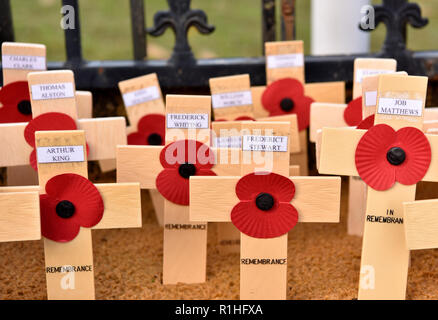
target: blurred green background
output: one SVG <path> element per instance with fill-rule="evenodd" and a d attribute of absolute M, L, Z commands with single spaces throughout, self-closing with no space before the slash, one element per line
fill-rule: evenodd
<path fill-rule="evenodd" d="M 200 34 L 193 28 L 189 31 L 190 43 L 195 54 L 199 58 L 246 56 L 260 56 L 262 47 L 261 34 L 261 0 L 192 0 L 192 8 L 205 9 L 209 20 L 216 28 L 213 34 L 205 36 Z M 80 0 L 81 33 L 84 58 L 88 60 L 121 60 L 132 59 L 131 29 L 128 0 Z M 16 41 L 42 43 L 47 46 L 48 60 L 65 61 L 64 35 L 60 25 L 61 0 L 11 0 Z M 415 0 L 422 8 L 423 16 L 429 18 L 429 25 L 422 29 L 408 28 L 408 48 L 415 50 L 436 50 L 438 39 L 438 0 Z M 305 53 L 310 54 L 310 0 L 296 0 L 297 38 L 306 41 Z M 166 59 L 170 56 L 174 40 L 173 32 L 169 30 L 160 38 L 147 37 L 148 47 L 148 55 L 150 59 Z M 151 28 L 153 21 L 153 14 L 159 10 L 167 10 L 167 0 L 146 0 L 146 25 Z M 371 33 L 371 51 L 378 51 L 383 41 L 385 33 L 384 26 L 381 25 Z M 377 0 L 372 3 L 381 3 Z"/>

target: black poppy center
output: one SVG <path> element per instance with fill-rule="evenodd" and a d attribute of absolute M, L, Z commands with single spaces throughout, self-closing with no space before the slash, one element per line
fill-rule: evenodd
<path fill-rule="evenodd" d="M 29 100 L 23 100 L 19 102 L 17 106 L 19 112 L 23 114 L 24 115 L 30 115 L 32 111 L 31 108 L 31 104 Z"/>
<path fill-rule="evenodd" d="M 292 110 L 294 106 L 294 101 L 292 99 L 288 98 L 281 99 L 280 106 L 283 111 L 287 112 Z"/>
<path fill-rule="evenodd" d="M 273 196 L 267 193 L 260 193 L 256 198 L 255 203 L 256 201 L 256 206 L 261 210 L 266 211 L 270 210 L 274 205 L 274 200 Z"/>
<path fill-rule="evenodd" d="M 179 172 L 180 176 L 186 179 L 189 179 L 189 177 L 195 175 L 196 173 L 196 166 L 190 163 L 184 163 L 179 166 Z"/>
<path fill-rule="evenodd" d="M 390 149 L 389 150 L 386 156 L 389 163 L 393 165 L 398 165 L 402 164 L 405 160 L 406 158 L 406 154 L 404 150 L 402 148 L 398 147 L 394 147 Z"/>
<path fill-rule="evenodd" d="M 156 133 L 153 133 L 149 135 L 147 139 L 148 145 L 160 145 L 162 144 L 162 140 L 161 135 L 160 135 Z"/>
<path fill-rule="evenodd" d="M 73 216 L 75 212 L 75 207 L 73 203 L 67 200 L 63 200 L 58 203 L 56 207 L 56 212 L 59 217 L 67 219 Z"/>

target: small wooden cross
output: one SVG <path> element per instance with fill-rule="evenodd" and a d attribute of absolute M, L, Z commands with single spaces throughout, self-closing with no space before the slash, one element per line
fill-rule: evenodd
<path fill-rule="evenodd" d="M 212 124 L 212 133 L 214 133 L 212 140 L 212 145 L 217 148 L 241 148 L 242 134 L 242 121 L 214 121 Z M 222 253 L 240 252 L 240 232 L 236 229 L 232 223 L 217 223 L 219 251 Z M 299 134 L 297 121 L 295 113 L 290 115 L 278 116 L 257 119 L 258 121 L 271 122 L 290 122 L 289 148 L 292 155 L 300 151 L 299 140 Z M 299 165 L 291 165 L 289 173 L 290 176 L 300 176 Z"/>
<path fill-rule="evenodd" d="M 360 279 L 359 288 L 359 299 L 405 299 L 409 254 L 404 236 L 402 201 L 413 201 L 415 197 L 416 183 L 407 185 L 396 182 L 390 188 L 383 191 L 378 191 L 370 187 L 367 192 L 367 203 L 363 241 Z M 379 75 L 377 95 L 377 108 L 374 125 L 385 124 L 396 130 L 408 127 L 412 127 L 422 130 L 423 124 L 424 106 L 427 88 L 427 77 L 408 76 L 397 74 Z M 338 174 L 352 176 L 358 176 L 355 160 L 356 149 L 361 138 L 371 131 L 341 128 L 324 128 L 322 134 L 319 172 L 325 174 Z M 438 136 L 425 134 L 430 145 L 432 161 L 422 181 L 438 181 L 438 177 L 435 158 L 438 147 Z M 388 170 L 392 170 L 406 158 L 400 157 L 393 161 L 392 149 L 387 151 Z M 379 155 L 369 154 L 371 160 Z M 378 178 L 382 175 L 376 172 Z M 411 157 L 415 155 L 411 151 Z"/>
<path fill-rule="evenodd" d="M 79 232 L 73 240 L 65 242 L 59 242 L 44 238 L 47 291 L 49 299 L 95 299 L 94 282 L 94 272 L 92 248 L 91 229 L 81 227 Z M 66 173 L 79 175 L 87 179 L 87 159 L 85 139 L 85 132 L 81 130 L 73 131 L 37 131 L 35 137 L 38 160 L 39 194 L 46 194 L 46 183 L 53 178 Z M 92 229 L 128 228 L 141 227 L 141 211 L 140 188 L 139 183 L 127 183 L 125 184 L 100 184 L 96 186 L 103 200 L 104 211 L 103 218 Z M 8 241 L 24 239 L 31 239 L 39 234 L 40 226 L 33 211 L 33 220 L 28 221 L 28 217 L 22 215 L 10 220 L 3 239 Z M 14 193 L 15 198 L 23 191 L 35 191 L 35 187 L 1 187 L 0 192 L 6 194 Z M 25 205 L 34 206 L 34 194 L 26 192 L 20 196 L 32 196 Z M 17 230 L 21 230 L 19 238 L 15 234 Z M 75 216 L 75 211 L 72 216 L 63 218 L 67 219 Z M 52 150 L 61 150 L 54 154 Z M 5 219 L 11 219 L 7 215 Z"/>
<path fill-rule="evenodd" d="M 189 206 L 175 203 L 165 199 L 164 204 L 164 230 L 163 253 L 163 284 L 190 283 L 198 283 L 205 282 L 206 267 L 207 222 L 197 223 L 191 222 L 189 216 Z M 175 142 L 187 139 L 199 141 L 207 146 L 210 146 L 210 138 L 211 100 L 210 96 L 170 95 L 166 95 L 166 147 Z M 163 170 L 163 166 L 160 160 L 160 154 L 165 148 L 161 146 L 117 146 L 117 182 L 140 182 L 142 189 L 157 189 L 156 179 Z M 223 152 L 215 152 L 216 162 L 212 169 L 217 175 L 236 174 L 240 170 L 239 164 L 231 162 L 232 150 L 228 149 Z M 196 156 L 189 151 L 188 156 Z M 225 157 L 228 161 L 222 161 Z"/>
<path fill-rule="evenodd" d="M 267 86 L 273 82 L 285 78 L 293 78 L 299 80 L 304 87 L 304 94 L 319 102 L 345 103 L 345 82 L 334 82 L 305 84 L 304 65 L 304 58 L 303 41 L 280 41 L 278 42 L 265 42 L 266 64 L 266 70 Z M 307 144 L 307 130 L 300 130 L 300 138 L 301 152 L 297 154 L 291 159 L 291 163 L 300 166 L 302 175 L 308 175 Z M 252 87 L 254 114 L 257 119 L 269 116 L 269 112 L 264 107 L 261 102 L 262 95 L 266 88 L 265 86 Z"/>
<path fill-rule="evenodd" d="M 156 72 L 146 75 L 122 81 L 118 85 L 123 99 L 126 112 L 130 125 L 127 129 L 128 135 L 136 131 L 139 121 L 145 116 L 152 114 L 159 114 L 164 116 L 165 112 L 165 107 L 160 86 Z M 163 227 L 164 203 L 164 199 L 158 191 L 152 188 L 149 192 L 154 208 L 155 214 L 159 225 Z M 116 169 L 116 163 L 114 159 L 114 163 L 111 165 L 111 169 Z M 162 136 L 163 140 L 155 141 L 159 145 L 165 142 Z M 146 144 L 148 137 L 145 140 Z"/>
<path fill-rule="evenodd" d="M 240 202 L 236 194 L 236 186 L 242 176 L 255 172 L 266 171 L 289 177 L 289 160 L 287 139 L 289 135 L 290 125 L 284 122 L 269 123 L 265 122 L 243 122 L 242 127 L 243 131 L 241 161 L 241 171 L 239 176 L 215 177 L 190 177 L 190 217 L 192 221 L 230 222 L 232 209 Z M 251 237 L 241 232 L 241 242 L 240 299 L 286 299 L 287 269 L 287 240 L 288 236 L 287 231 L 282 235 L 266 239 Z M 291 202 L 298 212 L 298 218 L 300 222 L 339 222 L 340 194 L 340 177 L 290 177 L 295 187 L 295 195 Z M 257 157 L 265 157 L 266 163 L 257 163 Z M 251 151 L 251 150 L 279 150 L 270 152 Z M 280 141 L 272 148 L 273 143 L 262 141 Z M 262 194 L 271 190 L 259 190 Z"/>
<path fill-rule="evenodd" d="M 348 108 L 354 109 L 354 103 L 359 97 L 363 96 L 362 103 L 362 113 L 364 116 L 374 114 L 372 108 L 366 105 L 370 105 L 373 95 L 375 95 L 377 88 L 371 89 L 367 86 L 361 87 L 367 77 L 374 76 L 377 80 L 377 75 L 388 73 L 395 72 L 397 63 L 396 59 L 362 58 L 357 58 L 354 60 L 353 93 L 352 102 L 349 104 L 337 104 L 321 102 L 312 104 L 310 116 L 310 142 L 316 142 L 317 130 L 327 127 L 345 127 L 351 125 L 346 120 Z M 349 190 L 347 234 L 361 236 L 363 232 L 363 217 L 365 213 L 366 201 L 366 185 L 359 177 L 349 177 Z"/>
<path fill-rule="evenodd" d="M 86 133 L 87 142 L 90 149 L 88 159 L 92 160 L 111 159 L 115 158 L 116 145 L 121 144 L 126 144 L 126 120 L 122 117 L 115 117 L 88 119 L 78 119 L 77 114 L 75 88 L 73 73 L 70 71 L 51 71 L 47 72 L 33 72 L 28 75 L 33 118 L 46 113 L 51 112 L 55 112 L 67 114 L 76 121 L 78 129 L 84 130 Z M 25 140 L 24 133 L 27 123 L 12 123 L 10 124 L 0 124 L 0 166 L 5 167 L 20 166 L 29 164 L 29 158 L 32 148 Z M 42 93 L 46 88 L 47 92 Z"/>

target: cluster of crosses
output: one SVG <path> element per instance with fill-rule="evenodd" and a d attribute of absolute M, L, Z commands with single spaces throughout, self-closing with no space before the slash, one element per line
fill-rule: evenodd
<path fill-rule="evenodd" d="M 310 125 L 310 141 L 316 142 L 317 164 L 319 173 L 350 176 L 349 233 L 363 236 L 363 245 L 358 299 L 405 299 L 410 250 L 438 247 L 436 200 L 414 201 L 417 181 L 438 181 L 435 159 L 438 146 L 438 136 L 423 133 L 437 129 L 436 111 L 424 109 L 428 78 L 409 76 L 403 72 L 396 72 L 396 61 L 391 59 L 359 59 L 355 61 L 353 100 L 345 105 L 345 83 L 339 82 L 305 84 L 303 41 L 265 43 L 267 86 L 251 87 L 249 74 L 210 78 L 211 96 L 187 95 L 162 95 L 157 75 L 151 74 L 123 81 L 119 85 L 130 127 L 124 117 L 92 118 L 91 93 L 76 91 L 73 71 L 46 71 L 45 46 L 36 44 L 6 43 L 2 45 L 3 87 L 0 92 L 0 167 L 7 167 L 7 186 L 0 188 L 0 242 L 43 239 L 48 299 L 95 299 L 91 229 L 140 228 L 142 224 L 140 189 L 149 190 L 159 225 L 163 227 L 163 285 L 181 283 L 201 283 L 206 281 L 208 222 L 216 223 L 219 252 L 240 252 L 240 299 L 286 299 L 289 234 L 298 222 L 338 223 L 340 218 L 341 177 L 337 176 L 308 176 L 308 130 Z M 117 183 L 94 184 L 88 180 L 87 162 L 91 160 L 99 161 L 102 171 L 117 170 Z"/>

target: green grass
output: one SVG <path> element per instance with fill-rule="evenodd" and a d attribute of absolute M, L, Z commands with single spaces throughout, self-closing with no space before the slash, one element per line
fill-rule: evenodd
<path fill-rule="evenodd" d="M 261 34 L 261 0 L 192 0 L 192 8 L 203 9 L 208 14 L 209 23 L 217 27 L 212 35 L 203 35 L 193 28 L 189 31 L 190 44 L 197 57 L 260 56 L 262 47 Z M 128 0 L 80 0 L 80 9 L 83 55 L 87 60 L 132 59 L 131 31 Z M 43 43 L 47 45 L 49 60 L 65 60 L 64 38 L 63 31 L 60 26 L 60 0 L 11 0 L 15 31 L 16 41 Z M 415 50 L 437 50 L 438 35 L 436 31 L 438 26 L 438 1 L 424 0 L 416 0 L 422 6 L 423 16 L 429 17 L 429 25 L 423 29 L 408 28 L 408 48 Z M 305 52 L 310 53 L 310 0 L 297 0 L 297 39 L 305 40 Z M 173 32 L 169 29 L 161 38 L 147 37 L 149 57 L 153 59 L 170 57 L 174 40 Z M 147 27 L 152 27 L 154 12 L 167 9 L 167 0 L 145 0 Z M 372 32 L 371 43 L 372 51 L 378 51 L 384 38 L 386 28 L 382 25 Z M 277 20 L 279 33 L 279 20 Z"/>

